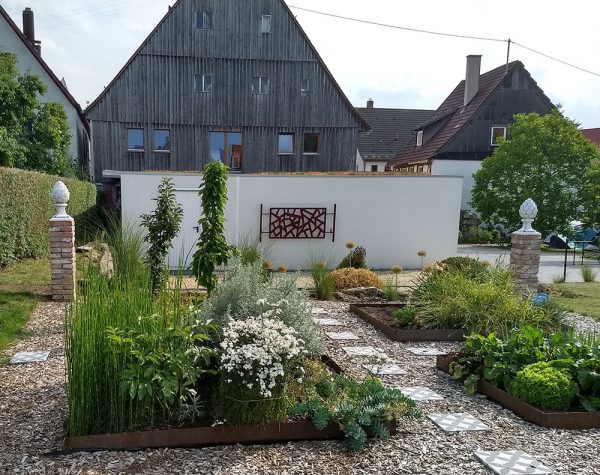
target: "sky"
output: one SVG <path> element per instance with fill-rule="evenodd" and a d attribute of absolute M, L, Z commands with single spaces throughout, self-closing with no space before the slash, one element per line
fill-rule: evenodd
<path fill-rule="evenodd" d="M 482 54 L 482 73 L 506 63 L 507 43 L 436 36 L 359 23 L 318 15 L 292 8 L 302 26 L 349 99 L 356 106 L 364 106 L 368 98 L 375 100 L 375 107 L 435 109 L 464 77 L 467 54 Z M 398 0 L 286 0 L 289 5 L 386 24 L 472 36 L 508 39 L 600 74 L 600 2 L 588 0 L 578 2 L 506 0 L 499 2 L 476 0 L 422 0 L 418 2 Z M 0 0 L 1 4 L 21 27 L 21 11 L 29 5 L 35 13 L 37 39 L 41 39 L 43 57 L 59 77 L 64 77 L 71 92 L 83 107 L 97 97 L 157 24 L 175 0 Z M 555 104 L 560 103 L 566 115 L 587 128 L 600 127 L 600 77 L 574 69 L 513 45 L 510 54 L 510 60 L 521 60 L 538 84 Z"/>

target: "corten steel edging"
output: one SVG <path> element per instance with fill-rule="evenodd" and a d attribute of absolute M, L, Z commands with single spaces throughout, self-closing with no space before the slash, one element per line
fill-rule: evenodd
<path fill-rule="evenodd" d="M 600 412 L 573 412 L 563 411 L 561 412 L 541 410 L 524 402 L 507 392 L 497 387 L 486 381 L 480 380 L 478 384 L 477 391 L 514 413 L 523 419 L 539 426 L 547 428 L 566 429 L 591 429 L 600 428 Z M 443 355 L 437 357 L 436 367 L 449 374 L 449 364 L 455 359 L 455 355 Z"/>
<path fill-rule="evenodd" d="M 104 434 L 75 437 L 66 437 L 65 442 L 65 449 L 73 451 L 80 450 L 87 451 L 110 450 L 137 450 L 161 448 L 183 448 L 233 444 L 249 444 L 276 443 L 303 440 L 317 440 L 342 439 L 346 436 L 337 424 L 329 424 L 324 430 L 318 430 L 311 421 L 298 421 L 294 422 L 254 425 L 205 427 L 178 429 L 143 431 L 126 433 Z M 395 419 L 385 425 L 392 435 L 397 433 L 397 424 Z"/>
<path fill-rule="evenodd" d="M 360 307 L 403 307 L 399 304 L 351 304 L 349 310 L 365 321 L 372 325 L 392 340 L 401 342 L 408 341 L 464 341 L 464 329 L 396 329 L 382 322 L 365 311 Z"/>

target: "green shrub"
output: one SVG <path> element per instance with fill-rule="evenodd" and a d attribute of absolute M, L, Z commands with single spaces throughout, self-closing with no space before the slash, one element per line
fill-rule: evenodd
<path fill-rule="evenodd" d="M 401 296 L 397 289 L 397 285 L 395 285 L 390 279 L 384 280 L 384 285 L 382 289 L 383 294 L 383 298 L 389 301 L 395 301 L 400 300 Z"/>
<path fill-rule="evenodd" d="M 541 409 L 548 410 L 567 410 L 572 404 L 576 394 L 577 387 L 568 371 L 554 367 L 550 363 L 544 362 L 539 362 L 527 366 L 518 372 L 514 380 L 510 386 L 510 390 L 513 395 L 519 399 Z"/>
<path fill-rule="evenodd" d="M 415 317 L 417 313 L 417 308 L 412 305 L 407 305 L 394 311 L 393 316 L 397 323 L 401 328 L 411 328 L 415 327 Z"/>
<path fill-rule="evenodd" d="M 20 169 L 0 168 L 0 243 L 0 267 L 22 258 L 39 258 L 49 255 L 48 220 L 55 214 L 55 207 L 50 197 L 50 192 L 55 182 L 61 180 L 66 184 L 71 194 L 67 211 L 76 221 L 76 237 L 78 241 L 87 235 L 96 234 L 89 229 L 96 223 L 96 188 L 94 184 L 73 179 L 59 177 Z"/>
<path fill-rule="evenodd" d="M 444 269 L 449 272 L 458 272 L 470 278 L 476 278 L 487 271 L 489 267 L 489 264 L 466 256 L 457 256 L 455 257 L 451 257 L 441 261 L 440 263 Z"/>
<path fill-rule="evenodd" d="M 496 236 L 492 231 L 486 230 L 478 226 L 469 226 L 461 231 L 459 238 L 459 244 L 489 244 L 494 242 Z"/>
<path fill-rule="evenodd" d="M 328 269 L 327 263 L 321 260 L 315 260 L 310 262 L 310 272 L 313 282 L 315 290 L 315 296 L 317 300 L 332 300 L 335 288 L 333 279 L 331 273 Z"/>
<path fill-rule="evenodd" d="M 366 261 L 366 250 L 363 246 L 358 246 L 350 251 L 342 260 L 338 266 L 337 269 L 348 268 L 352 268 L 363 269 L 368 267 Z"/>

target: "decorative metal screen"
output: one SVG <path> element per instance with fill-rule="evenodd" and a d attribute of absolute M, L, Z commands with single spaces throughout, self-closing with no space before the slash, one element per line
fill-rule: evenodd
<path fill-rule="evenodd" d="M 268 234 L 270 239 L 325 239 L 327 234 L 331 234 L 333 242 L 335 239 L 335 230 L 336 204 L 332 213 L 328 213 L 327 208 L 322 207 L 316 208 L 270 208 L 268 213 L 263 213 L 263 207 L 261 204 L 261 240 L 263 234 Z M 268 216 L 268 231 L 264 229 L 263 222 L 265 216 Z M 327 230 L 328 220 L 328 216 L 331 216 L 331 228 Z"/>

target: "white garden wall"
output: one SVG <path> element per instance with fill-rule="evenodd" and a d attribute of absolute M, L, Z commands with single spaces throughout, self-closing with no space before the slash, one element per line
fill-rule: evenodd
<path fill-rule="evenodd" d="M 482 165 L 482 161 L 478 160 L 448 160 L 439 159 L 433 160 L 431 174 L 438 176 L 458 176 L 463 177 L 462 195 L 461 204 L 461 210 L 474 210 L 470 203 L 472 200 L 472 189 L 474 185 L 474 181 L 473 174 L 480 169 Z"/>
<path fill-rule="evenodd" d="M 237 243 L 246 236 L 258 239 L 261 203 L 268 214 L 269 207 L 284 208 L 326 207 L 330 211 L 337 205 L 335 243 L 329 233 L 324 239 L 269 240 L 268 234 L 263 234 L 263 242 L 270 246 L 270 258 L 275 267 L 284 264 L 290 269 L 306 268 L 310 254 L 327 254 L 337 264 L 346 252 L 345 244 L 349 239 L 366 248 L 368 265 L 374 269 L 387 269 L 398 263 L 406 269 L 420 268 L 421 262 L 417 254 L 421 248 L 427 251 L 426 263 L 456 255 L 459 213 L 461 201 L 462 178 L 443 176 L 415 176 L 285 175 L 230 175 L 228 182 L 228 194 L 226 234 L 229 242 Z M 200 215 L 200 201 L 197 191 L 202 179 L 200 174 L 171 174 L 124 172 L 121 176 L 123 218 L 128 221 L 139 223 L 139 215 L 153 210 L 158 187 L 163 176 L 171 176 L 177 190 L 177 198 L 184 208 L 184 222 L 170 258 L 171 266 L 176 267 L 179 256 L 185 256 L 188 262 L 198 234 L 194 228 Z M 263 229 L 268 230 L 269 217 L 265 215 Z M 328 216 L 327 230 L 331 230 L 331 216 Z"/>

